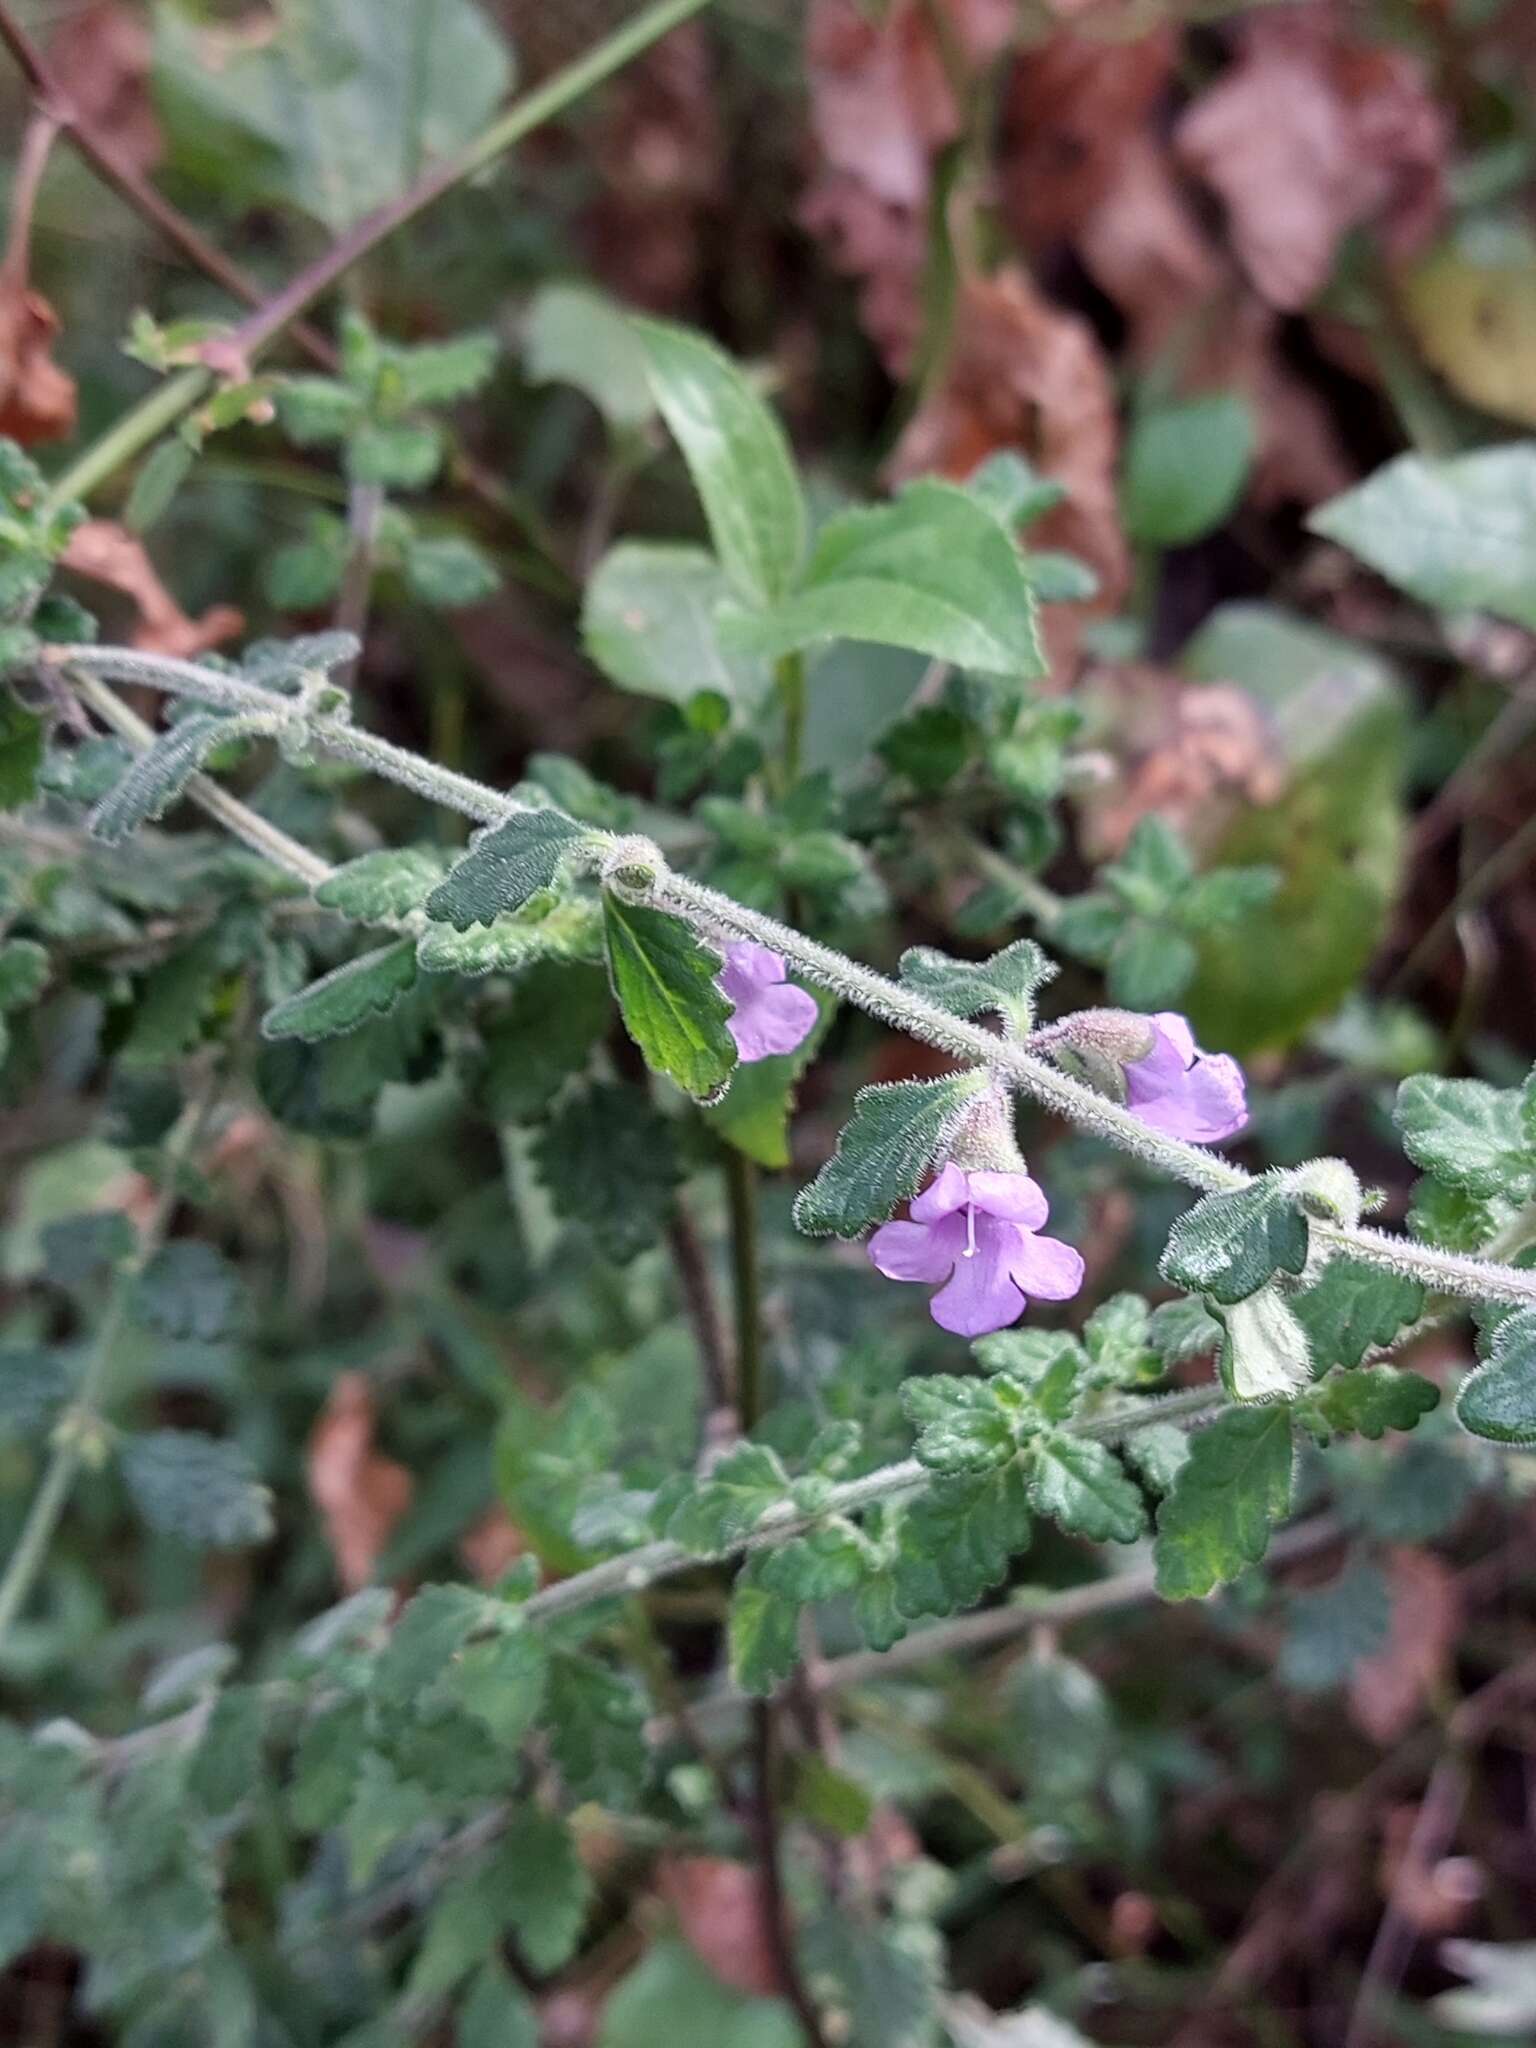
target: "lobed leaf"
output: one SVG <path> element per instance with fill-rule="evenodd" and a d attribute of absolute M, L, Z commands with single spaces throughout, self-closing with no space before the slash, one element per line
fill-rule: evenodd
<path fill-rule="evenodd" d="M 550 887 L 589 835 L 588 830 L 555 809 L 520 810 L 474 836 L 470 848 L 426 899 L 427 917 L 463 932 L 477 924 L 490 925 L 500 914 L 522 907 L 536 892 Z"/>
<path fill-rule="evenodd" d="M 985 1073 L 965 1072 L 930 1080 L 878 1084 L 859 1090 L 833 1157 L 795 1200 L 794 1221 L 805 1234 L 852 1237 L 890 1216 L 899 1203 L 915 1195 L 969 1103 L 989 1084 Z"/>
<path fill-rule="evenodd" d="M 1290 1502 L 1293 1469 L 1292 1418 L 1288 1406 L 1280 1404 L 1229 1410 L 1191 1438 L 1189 1455 L 1159 1507 L 1154 1551 L 1158 1592 L 1170 1599 L 1202 1597 L 1262 1559 L 1273 1522 L 1284 1514 Z"/>
<path fill-rule="evenodd" d="M 1256 1292 L 1279 1272 L 1300 1273 L 1308 1254 L 1308 1224 L 1282 1180 L 1267 1176 L 1238 1191 L 1207 1196 L 1176 1220 L 1159 1267 L 1165 1278 L 1222 1304 L 1233 1304 Z"/>
<path fill-rule="evenodd" d="M 345 963 L 273 1007 L 261 1020 L 262 1036 L 273 1041 L 294 1039 L 313 1044 L 351 1031 L 371 1019 L 388 1014 L 417 981 L 416 942 L 405 937 Z"/>

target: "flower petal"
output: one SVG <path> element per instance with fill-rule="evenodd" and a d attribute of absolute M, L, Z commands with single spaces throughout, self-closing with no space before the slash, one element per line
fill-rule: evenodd
<path fill-rule="evenodd" d="M 1043 1225 L 1050 1213 L 1047 1198 L 1037 1182 L 1027 1174 L 979 1171 L 967 1175 L 971 1197 L 977 1208 L 986 1213 L 1033 1229 Z"/>
<path fill-rule="evenodd" d="M 909 1214 L 918 1222 L 933 1222 L 959 1209 L 970 1199 L 967 1177 L 951 1160 L 947 1163 L 924 1191 L 910 1203 Z"/>
<path fill-rule="evenodd" d="M 897 1220 L 881 1226 L 868 1241 L 868 1255 L 878 1271 L 891 1280 L 935 1284 L 946 1279 L 964 1247 L 964 1226 L 959 1216 L 931 1224 Z"/>
<path fill-rule="evenodd" d="M 1200 1057 L 1189 1076 L 1188 1101 L 1191 1112 L 1202 1124 L 1207 1142 L 1230 1136 L 1247 1121 L 1245 1080 L 1240 1065 L 1229 1055 L 1208 1055 Z"/>
<path fill-rule="evenodd" d="M 1181 1013 L 1163 1012 L 1153 1014 L 1151 1021 L 1162 1037 L 1171 1043 L 1183 1066 L 1189 1068 L 1200 1055 L 1188 1021 Z"/>
<path fill-rule="evenodd" d="M 1025 1306 L 1024 1297 L 1007 1270 L 1019 1236 L 1017 1227 L 983 1215 L 977 1218 L 976 1247 L 973 1256 L 956 1258 L 951 1281 L 933 1297 L 929 1313 L 939 1326 L 960 1336 L 977 1337 L 1008 1327 L 1018 1319 Z"/>
<path fill-rule="evenodd" d="M 1076 1249 L 1060 1240 L 1024 1231 L 1019 1233 L 1022 1241 L 1010 1262 L 1010 1273 L 1017 1286 L 1027 1294 L 1045 1300 L 1066 1300 L 1078 1294 L 1084 1279 L 1084 1261 Z"/>
<path fill-rule="evenodd" d="M 730 1000 L 739 1005 L 746 1003 L 761 990 L 784 981 L 787 969 L 783 958 L 766 947 L 750 941 L 734 941 L 725 946 L 725 965 L 715 979 L 720 990 Z"/>
<path fill-rule="evenodd" d="M 745 1000 L 738 1000 L 736 1011 L 726 1022 L 742 1061 L 749 1063 L 767 1057 L 794 1052 L 815 1026 L 819 1011 L 814 998 L 795 985 L 782 984 L 752 991 Z"/>

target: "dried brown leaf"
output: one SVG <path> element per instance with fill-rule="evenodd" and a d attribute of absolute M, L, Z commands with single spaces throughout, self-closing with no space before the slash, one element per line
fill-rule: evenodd
<path fill-rule="evenodd" d="M 244 629 L 243 613 L 231 606 L 218 603 L 194 619 L 185 613 L 162 583 L 142 543 L 114 521 L 98 519 L 85 521 L 72 535 L 62 559 L 63 565 L 80 575 L 118 590 L 134 602 L 139 615 L 131 636 L 133 646 L 146 651 L 190 659 L 238 635 Z"/>
<path fill-rule="evenodd" d="M 663 1859 L 658 1872 L 660 1890 L 676 1915 L 682 1936 L 709 1971 L 724 1984 L 747 1995 L 771 1996 L 782 1989 L 767 1924 L 763 1887 L 759 1873 L 748 1864 L 714 1856 L 674 1856 Z"/>
<path fill-rule="evenodd" d="M 77 409 L 75 381 L 53 360 L 51 351 L 60 326 L 57 315 L 43 294 L 28 288 L 23 278 L 12 272 L 0 281 L 0 435 L 26 445 L 68 437 L 74 430 Z"/>
<path fill-rule="evenodd" d="M 73 115 L 128 168 L 145 174 L 159 162 L 164 146 L 150 95 L 152 37 L 147 15 L 116 0 L 96 0 L 63 19 L 48 43 L 50 70 L 66 83 Z"/>
<path fill-rule="evenodd" d="M 368 1583 L 392 1532 L 410 1504 L 414 1485 L 409 1471 L 374 1448 L 376 1409 L 372 1386 L 364 1373 L 352 1371 L 339 1375 L 308 1439 L 306 1465 L 309 1494 L 320 1512 L 341 1585 L 350 1593 Z"/>
<path fill-rule="evenodd" d="M 526 1539 L 500 1504 L 489 1507 L 459 1538 L 458 1549 L 464 1563 L 482 1585 L 493 1586 L 527 1548 Z"/>
<path fill-rule="evenodd" d="M 1392 1595 L 1390 1638 L 1381 1650 L 1356 1666 L 1349 1688 L 1350 1711 L 1359 1727 L 1383 1748 L 1399 1741 L 1416 1720 L 1433 1690 L 1443 1681 L 1460 1622 L 1461 1605 L 1455 1573 L 1432 1553 L 1404 1548 L 1393 1551 L 1387 1566 Z"/>

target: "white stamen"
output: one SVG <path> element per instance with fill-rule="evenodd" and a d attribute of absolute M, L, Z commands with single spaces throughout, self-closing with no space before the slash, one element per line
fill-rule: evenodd
<path fill-rule="evenodd" d="M 967 1240 L 962 1256 L 968 1259 L 976 1255 L 975 1226 L 975 1206 L 968 1203 L 966 1209 Z"/>

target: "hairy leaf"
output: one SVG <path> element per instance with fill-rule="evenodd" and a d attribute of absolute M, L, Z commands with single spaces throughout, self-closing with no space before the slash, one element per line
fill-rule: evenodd
<path fill-rule="evenodd" d="M 517 909 L 539 890 L 549 888 L 588 835 L 585 828 L 553 808 L 514 812 L 506 820 L 475 835 L 469 850 L 427 898 L 425 907 L 430 920 L 450 924 L 463 933 L 476 924 L 487 925 L 504 912 Z"/>
<path fill-rule="evenodd" d="M 148 750 L 136 757 L 124 776 L 91 813 L 87 827 L 95 838 L 109 845 L 118 845 L 144 823 L 161 817 L 181 795 L 209 756 L 222 746 L 273 732 L 279 723 L 278 717 L 258 712 L 226 717 L 212 712 L 190 712 L 158 738 Z"/>
<path fill-rule="evenodd" d="M 1475 1435 L 1508 1444 L 1536 1444 L 1536 1310 L 1523 1310 L 1505 1318 L 1499 1325 L 1487 1359 L 1463 1380 L 1456 1401 L 1456 1414 L 1463 1427 Z"/>
<path fill-rule="evenodd" d="M 1416 1075 L 1399 1086 L 1394 1114 L 1408 1156 L 1440 1181 L 1479 1197 L 1506 1193 L 1517 1198 L 1536 1182 L 1536 1136 L 1523 1119 L 1521 1090 L 1499 1089 L 1479 1080 L 1449 1080 L 1433 1075 Z"/>
<path fill-rule="evenodd" d="M 726 1025 L 733 1007 L 716 985 L 721 958 L 701 943 L 681 919 L 607 895 L 603 901 L 610 977 L 626 1026 L 650 1068 L 669 1077 L 696 1099 L 707 1100 L 719 1093 L 736 1063 L 736 1047 Z"/>
<path fill-rule="evenodd" d="M 1421 1375 L 1388 1365 L 1376 1365 L 1330 1375 L 1296 1404 L 1297 1418 L 1324 1443 L 1336 1434 L 1357 1434 L 1376 1441 L 1387 1432 L 1413 1430 L 1419 1419 L 1439 1405 L 1439 1389 Z"/>
<path fill-rule="evenodd" d="M 1308 1223 L 1280 1181 L 1264 1177 L 1243 1190 L 1206 1196 L 1175 1222 L 1159 1268 L 1166 1278 L 1219 1302 L 1231 1305 L 1254 1293 L 1278 1272 L 1300 1273 L 1308 1253 Z"/>
<path fill-rule="evenodd" d="M 1189 1455 L 1159 1507 L 1155 1551 L 1158 1592 L 1170 1599 L 1202 1597 L 1263 1557 L 1273 1522 L 1284 1514 L 1290 1501 L 1293 1463 L 1292 1420 L 1288 1406 L 1276 1405 L 1230 1410 L 1191 1438 Z"/>
<path fill-rule="evenodd" d="M 415 941 L 405 938 L 344 963 L 305 988 L 275 1005 L 262 1019 L 262 1035 L 269 1040 L 297 1039 L 311 1044 L 347 1033 L 374 1017 L 386 1015 L 415 984 L 417 973 Z"/>
<path fill-rule="evenodd" d="M 370 852 L 342 865 L 314 889 L 315 901 L 322 907 L 359 922 L 390 923 L 421 907 L 443 873 L 444 859 L 440 850 L 431 847 L 407 846 Z"/>
<path fill-rule="evenodd" d="M 1022 1032 L 1028 1030 L 1033 1020 L 1033 999 L 1038 989 L 1054 976 L 1056 967 L 1032 940 L 1018 940 L 983 963 L 957 961 L 932 948 L 910 948 L 898 962 L 901 983 L 952 1016 L 968 1018 L 989 1010 L 999 1013 Z"/>
<path fill-rule="evenodd" d="M 1132 1542 L 1145 1532 L 1146 1516 L 1140 1491 L 1125 1473 L 1113 1449 L 1095 1440 L 1052 1429 L 1033 1440 L 1026 1459 L 1030 1505 L 1039 1513 L 1051 1518 L 1067 1531 L 1094 1541 Z"/>
<path fill-rule="evenodd" d="M 890 1216 L 898 1204 L 916 1194 L 969 1102 L 988 1085 L 987 1075 L 972 1072 L 949 1075 L 935 1080 L 879 1084 L 859 1090 L 835 1153 L 793 1205 L 796 1226 L 807 1234 L 852 1237 Z"/>
<path fill-rule="evenodd" d="M 1306 1332 L 1277 1288 L 1265 1286 L 1251 1296 L 1215 1312 L 1223 1331 L 1218 1363 L 1223 1384 L 1236 1400 L 1264 1401 L 1288 1397 L 1310 1381 L 1313 1365 Z"/>

